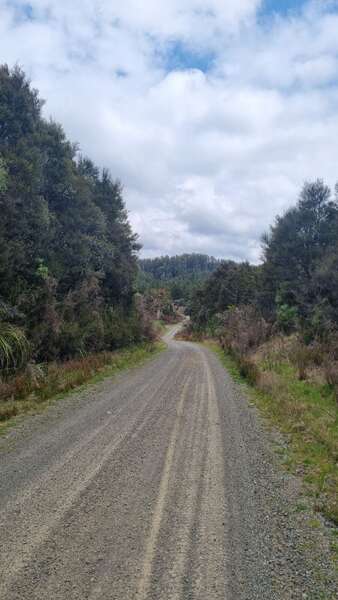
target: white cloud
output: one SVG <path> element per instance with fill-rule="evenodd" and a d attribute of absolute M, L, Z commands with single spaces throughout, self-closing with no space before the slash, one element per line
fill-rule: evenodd
<path fill-rule="evenodd" d="M 84 151 L 122 180 L 132 223 L 140 234 L 147 255 L 199 251 L 231 258 L 257 260 L 260 254 L 259 238 L 276 214 L 295 201 L 304 180 L 323 176 L 332 186 L 338 174 L 336 170 L 338 78 L 338 16 L 332 9 L 336 2 L 309 2 L 301 14 L 260 22 L 256 17 L 256 11 L 262 3 L 258 0 L 126 0 L 120 3 L 104 0 L 32 0 L 32 19 L 25 19 L 22 10 L 24 3 L 0 0 L 0 54 L 3 61 L 21 63 L 47 102 L 44 112 L 62 122 L 71 139 L 79 141 Z M 189 67 L 195 51 L 195 67 L 203 61 L 203 52 L 213 56 L 213 66 L 207 73 Z M 182 69 L 171 69 L 167 51 L 176 47 Z"/>

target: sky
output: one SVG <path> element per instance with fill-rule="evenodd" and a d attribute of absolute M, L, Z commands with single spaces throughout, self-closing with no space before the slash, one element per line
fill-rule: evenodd
<path fill-rule="evenodd" d="M 68 137 L 79 144 L 82 152 L 122 181 L 131 223 L 140 236 L 143 256 L 175 255 L 185 252 L 200 252 L 215 256 L 258 263 L 261 254 L 260 239 L 276 216 L 295 204 L 304 181 L 322 178 L 333 187 L 338 177 L 338 0 L 122 0 L 0 0 L 0 63 L 20 64 L 45 100 L 44 115 L 62 123 Z"/>

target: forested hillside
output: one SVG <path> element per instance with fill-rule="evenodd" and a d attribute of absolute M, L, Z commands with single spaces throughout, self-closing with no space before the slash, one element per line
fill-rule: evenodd
<path fill-rule="evenodd" d="M 144 335 L 142 320 L 135 312 L 134 299 L 138 244 L 129 224 L 123 198 L 121 185 L 111 177 L 108 171 L 99 169 L 88 159 L 81 156 L 76 145 L 68 141 L 60 124 L 43 119 L 41 112 L 43 102 L 19 68 L 11 70 L 4 66 L 0 68 L 0 359 L 2 368 L 13 366 L 22 360 L 33 359 L 39 362 L 72 357 L 90 352 L 113 349 L 142 339 Z"/>
<path fill-rule="evenodd" d="M 207 255 L 194 253 L 192 254 L 185 254 L 172 257 L 167 256 L 151 259 L 144 259 L 139 261 L 139 275 L 138 280 L 139 290 L 144 291 L 153 288 L 164 288 L 168 289 L 173 300 L 177 300 L 181 299 L 187 303 L 190 299 L 193 291 L 220 265 L 221 261 Z"/>

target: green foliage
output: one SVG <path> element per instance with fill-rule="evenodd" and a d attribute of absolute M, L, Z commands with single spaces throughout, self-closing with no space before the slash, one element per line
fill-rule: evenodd
<path fill-rule="evenodd" d="M 29 344 L 22 330 L 8 323 L 0 322 L 0 369 L 7 370 L 16 367 L 21 366 L 29 354 Z"/>
<path fill-rule="evenodd" d="M 143 272 L 151 276 L 156 280 L 164 282 L 170 280 L 183 276 L 198 276 L 203 273 L 211 273 L 216 269 L 220 262 L 215 258 L 196 253 L 191 254 L 184 254 L 172 257 L 167 256 L 151 259 L 144 259 L 139 261 L 140 267 Z"/>
<path fill-rule="evenodd" d="M 175 319 L 176 314 L 174 309 L 173 302 L 171 298 L 169 290 L 165 288 L 155 288 L 147 291 L 144 295 L 144 307 L 146 312 L 150 314 L 154 320 L 161 319 L 166 322 L 169 322 Z"/>
<path fill-rule="evenodd" d="M 298 312 L 296 307 L 292 307 L 285 304 L 279 304 L 278 302 L 276 312 L 276 321 L 279 328 L 282 332 L 286 333 L 290 333 L 295 330 L 297 326 Z"/>
<path fill-rule="evenodd" d="M 263 264 L 257 268 L 249 264 L 224 261 L 210 277 L 193 295 L 191 302 L 191 314 L 193 325 L 198 330 L 207 330 L 215 315 L 225 313 L 230 306 L 254 306 L 265 320 L 274 325 L 281 331 L 287 333 L 298 331 L 308 343 L 315 339 L 328 342 L 338 330 L 338 184 L 333 198 L 330 189 L 320 180 L 304 185 L 296 206 L 286 211 L 284 215 L 278 217 L 268 233 L 263 238 Z"/>
<path fill-rule="evenodd" d="M 44 120 L 41 115 L 42 102 L 20 69 L 1 66 L 0 72 L 0 301 L 15 309 L 8 322 L 14 327 L 24 328 L 32 348 L 33 358 L 38 361 L 54 360 L 119 347 L 123 344 L 136 342 L 143 337 L 142 324 L 137 318 L 133 301 L 137 268 L 137 254 L 139 246 L 128 221 L 121 184 L 113 179 L 106 170 L 100 171 L 90 160 L 79 155 L 76 146 L 68 141 L 61 126 L 51 121 Z M 106 313 L 113 309 L 117 323 L 106 330 Z"/>
<path fill-rule="evenodd" d="M 153 259 L 144 259 L 139 261 L 138 288 L 140 292 L 145 292 L 152 289 L 159 288 L 169 290 L 172 300 L 186 306 L 190 303 L 191 298 L 196 288 L 213 273 L 221 262 L 213 257 L 196 253 L 171 257 L 167 256 Z"/>
<path fill-rule="evenodd" d="M 297 308 L 300 324 L 309 327 L 316 306 L 327 300 L 327 318 L 333 318 L 338 324 L 337 281 L 334 265 L 336 264 L 338 229 L 338 199 L 332 199 L 330 189 L 320 180 L 313 183 L 306 183 L 302 191 L 297 205 L 278 218 L 263 240 L 264 260 L 262 271 L 262 292 L 260 300 L 263 310 L 272 317 L 276 309 L 275 299 L 279 293 L 279 304 Z"/>
<path fill-rule="evenodd" d="M 47 279 L 49 275 L 49 271 L 47 266 L 44 263 L 43 259 L 39 259 L 38 261 L 38 265 L 36 270 L 36 274 L 40 277 L 45 280 Z"/>
<path fill-rule="evenodd" d="M 211 320 L 218 314 L 228 310 L 231 306 L 248 305 L 254 305 L 258 294 L 258 282 L 260 269 L 245 262 L 239 264 L 232 261 L 223 261 L 216 270 L 209 278 L 204 285 L 197 289 L 193 295 L 191 302 L 191 317 L 197 328 L 201 328 L 206 327 Z"/>

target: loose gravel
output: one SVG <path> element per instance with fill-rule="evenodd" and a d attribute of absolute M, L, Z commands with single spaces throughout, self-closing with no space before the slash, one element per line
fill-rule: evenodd
<path fill-rule="evenodd" d="M 195 344 L 175 341 L 168 335 L 168 349 L 145 366 L 88 388 L 55 405 L 43 414 L 27 419 L 0 441 L 0 598 L 4 600 L 108 600 L 275 600 L 307 599 L 330 600 L 338 597 L 338 588 L 330 557 L 328 528 L 320 518 L 304 508 L 300 482 L 279 467 L 273 445 L 283 446 L 283 439 L 270 432 L 239 386 L 233 382 L 213 353 Z"/>

